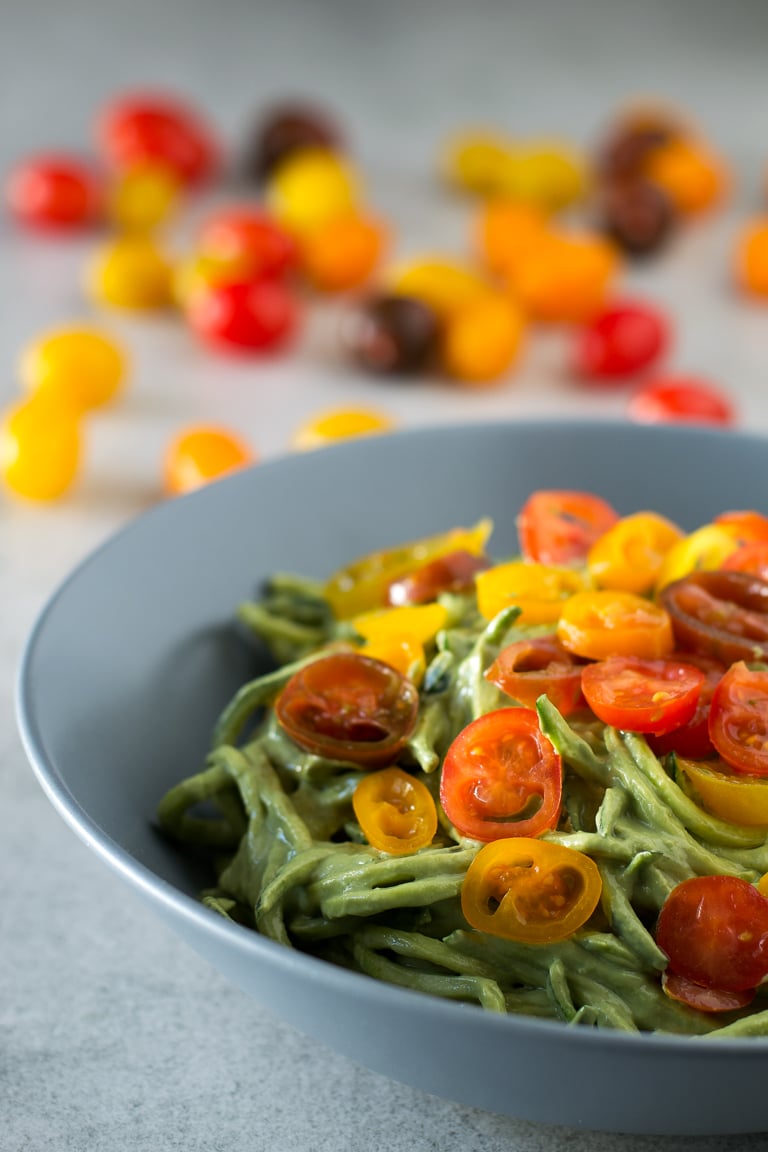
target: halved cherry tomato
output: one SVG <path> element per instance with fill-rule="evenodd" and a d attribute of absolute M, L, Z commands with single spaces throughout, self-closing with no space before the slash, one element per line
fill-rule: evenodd
<path fill-rule="evenodd" d="M 438 631 L 445 627 L 448 617 L 448 610 L 442 605 L 435 602 L 421 605 L 408 605 L 401 607 L 385 608 L 364 613 L 354 617 L 352 623 L 355 629 L 365 640 L 370 641 L 394 636 L 407 635 L 415 638 L 423 644 L 433 641 Z"/>
<path fill-rule="evenodd" d="M 679 755 L 675 762 L 691 783 L 698 799 L 706 810 L 730 822 L 758 827 L 768 827 L 768 780 L 763 776 L 758 777 L 735 771 L 723 760 L 712 761 L 705 764 Z"/>
<path fill-rule="evenodd" d="M 396 766 L 374 772 L 364 777 L 357 786 L 352 799 L 355 815 L 370 846 L 392 855 L 410 854 L 431 843 L 437 829 L 437 808 L 429 790 L 423 782 Z"/>
<path fill-rule="evenodd" d="M 757 576 L 762 579 L 768 581 L 768 539 L 764 540 L 753 540 L 740 546 L 723 561 L 722 566 L 726 571 L 741 571 Z"/>
<path fill-rule="evenodd" d="M 557 635 L 563 645 L 574 654 L 591 659 L 602 659 L 613 655 L 632 656 L 656 659 L 670 654 L 675 645 L 670 618 L 665 609 L 633 593 L 607 590 L 577 593 L 564 603 L 557 627 Z"/>
<path fill-rule="evenodd" d="M 723 566 L 725 559 L 737 549 L 738 545 L 732 533 L 723 526 L 713 523 L 702 526 L 673 544 L 664 557 L 657 574 L 656 587 L 657 593 L 668 584 L 683 577 L 694 571 L 718 569 Z"/>
<path fill-rule="evenodd" d="M 722 513 L 715 517 L 714 523 L 722 527 L 727 531 L 733 534 L 740 544 L 759 541 L 768 542 L 768 517 L 754 510 L 745 510 L 743 511 L 731 511 Z"/>
<path fill-rule="evenodd" d="M 278 721 L 297 745 L 311 752 L 333 759 L 351 762 L 363 766 L 383 766 L 394 761 L 415 728 L 419 699 L 416 687 L 389 665 L 353 652 L 336 652 L 309 663 L 294 674 L 277 698 L 275 708 Z"/>
<path fill-rule="evenodd" d="M 484 846 L 470 864 L 463 883 L 461 895 L 462 912 L 471 926 L 482 932 L 535 945 L 547 944 L 568 938 L 586 922 L 597 907 L 602 889 L 602 881 L 598 867 L 591 858 L 566 846 L 523 837 L 497 840 Z"/>
<path fill-rule="evenodd" d="M 474 586 L 475 574 L 488 568 L 491 563 L 486 556 L 473 554 L 463 548 L 439 557 L 409 573 L 391 582 L 387 590 L 387 602 L 391 605 L 423 604 L 434 600 L 443 592 L 459 593 L 471 590 Z"/>
<path fill-rule="evenodd" d="M 687 377 L 664 377 L 645 383 L 631 398 L 628 408 L 630 418 L 641 423 L 685 423 L 727 425 L 733 424 L 735 419 L 734 404 L 724 392 L 707 382 Z"/>
<path fill-rule="evenodd" d="M 682 531 L 669 520 L 653 512 L 639 512 L 619 520 L 598 539 L 589 550 L 587 564 L 590 574 L 598 586 L 637 593 L 648 593 L 654 587 L 664 559 L 674 545 L 684 537 Z"/>
<path fill-rule="evenodd" d="M 503 708 L 482 715 L 463 729 L 449 747 L 442 769 L 440 796 L 446 815 L 462 835 L 477 840 L 488 841 L 510 836 L 533 837 L 556 825 L 559 817 L 562 791 L 562 766 L 560 758 L 540 728 L 537 714 L 532 708 Z"/>
<path fill-rule="evenodd" d="M 692 665 L 672 660 L 654 660 L 615 656 L 585 666 L 582 671 L 582 690 L 591 710 L 606 724 L 626 731 L 661 734 L 668 733 L 689 721 L 693 716 L 705 674 Z"/>
<path fill-rule="evenodd" d="M 491 620 L 503 609 L 515 604 L 521 611 L 520 620 L 526 624 L 553 623 L 559 618 L 564 602 L 571 596 L 588 586 L 585 574 L 572 568 L 522 561 L 512 561 L 489 568 L 475 577 L 478 610 L 485 619 Z"/>
<path fill-rule="evenodd" d="M 533 708 L 538 698 L 544 693 L 563 715 L 568 716 L 583 703 L 581 684 L 581 667 L 559 641 L 555 634 L 550 634 L 518 641 L 506 646 L 486 671 L 484 677 L 525 707 Z"/>
<path fill-rule="evenodd" d="M 709 733 L 713 744 L 723 758 L 735 771 L 761 776 L 768 776 L 768 671 L 751 670 L 743 661 L 737 661 L 722 677 L 713 694 L 710 710 Z"/>
<path fill-rule="evenodd" d="M 749 1005 L 755 997 L 756 989 L 748 989 L 739 991 L 711 988 L 697 983 L 667 969 L 662 975 L 661 982 L 664 993 L 670 998 L 702 1012 L 713 1013 L 738 1010 Z"/>
<path fill-rule="evenodd" d="M 419 687 L 421 683 L 426 669 L 426 659 L 423 644 L 418 638 L 407 634 L 384 634 L 366 642 L 358 651 L 363 655 L 371 657 L 391 666 Z"/>
<path fill-rule="evenodd" d="M 530 496 L 519 513 L 517 524 L 522 554 L 526 559 L 550 565 L 567 565 L 584 561 L 593 543 L 618 520 L 618 514 L 606 501 L 590 493 L 566 490 L 538 490 Z"/>
<path fill-rule="evenodd" d="M 740 660 L 754 661 L 768 658 L 768 582 L 750 574 L 734 571 L 713 570 L 695 572 L 666 586 L 659 594 L 659 600 L 669 613 L 679 646 L 711 655 L 727 664 Z"/>
<path fill-rule="evenodd" d="M 669 958 L 669 969 L 703 986 L 730 991 L 740 991 L 755 988 L 768 973 L 768 899 L 743 879 L 721 874 L 686 879 L 674 888 L 661 909 L 656 928 L 656 941 Z"/>
<path fill-rule="evenodd" d="M 671 659 L 677 659 L 688 664 L 692 664 L 703 672 L 704 677 L 694 714 L 688 722 L 670 733 L 661 735 L 647 734 L 647 742 L 657 756 L 663 756 L 674 751 L 680 756 L 689 758 L 697 761 L 716 756 L 716 752 L 710 740 L 708 724 L 711 701 L 714 690 L 726 669 L 721 662 L 700 653 L 686 652 L 677 652 L 672 654 Z"/>

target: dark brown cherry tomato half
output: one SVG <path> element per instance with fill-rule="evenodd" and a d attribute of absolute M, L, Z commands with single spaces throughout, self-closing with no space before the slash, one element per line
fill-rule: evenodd
<path fill-rule="evenodd" d="M 560 813 L 562 790 L 562 767 L 560 758 L 540 728 L 537 714 L 533 709 L 512 707 L 484 714 L 466 726 L 449 747 L 442 767 L 440 798 L 446 815 L 462 835 L 484 842 L 509 837 L 535 837 L 556 825 Z"/>
<path fill-rule="evenodd" d="M 628 411 L 630 419 L 642 423 L 684 423 L 730 425 L 734 423 L 736 414 L 733 403 L 723 390 L 706 381 L 694 378 L 670 376 L 656 379 L 644 383 L 629 400 Z"/>
<path fill-rule="evenodd" d="M 459 593 L 472 590 L 475 574 L 488 568 L 491 561 L 486 557 L 477 555 L 465 550 L 458 550 L 440 557 L 416 569 L 407 575 L 392 582 L 387 589 L 387 604 L 395 606 L 433 602 L 442 592 Z"/>
<path fill-rule="evenodd" d="M 768 973 L 768 900 L 752 885 L 739 877 L 712 875 L 688 879 L 675 887 L 661 909 L 656 928 L 656 942 L 669 958 L 669 966 L 672 971 L 705 987 L 737 992 L 755 988 Z"/>
<path fill-rule="evenodd" d="M 545 694 L 565 717 L 584 704 L 581 686 L 582 666 L 560 642 L 555 634 L 549 634 L 514 642 L 503 649 L 485 673 L 484 677 L 522 705 L 533 708 L 540 695 Z"/>
<path fill-rule="evenodd" d="M 755 997 L 756 989 L 748 989 L 737 991 L 706 987 L 684 977 L 673 971 L 667 970 L 662 975 L 661 981 L 663 990 L 668 997 L 699 1011 L 710 1013 L 733 1011 L 747 1007 Z"/>
<path fill-rule="evenodd" d="M 720 680 L 713 693 L 709 717 L 709 733 L 712 743 L 723 759 L 735 771 L 762 776 L 768 775 L 768 671 L 751 670 L 742 660 L 733 664 Z"/>
<path fill-rule="evenodd" d="M 574 351 L 574 369 L 577 375 L 594 382 L 607 382 L 626 379 L 650 367 L 665 353 L 670 341 L 669 323 L 661 311 L 650 304 L 632 301 L 626 301 L 609 306 L 576 332 Z"/>
<path fill-rule="evenodd" d="M 261 351 L 274 351 L 288 343 L 293 336 L 298 322 L 298 308 L 291 290 L 278 280 L 265 279 L 243 283 L 210 284 L 191 295 L 187 310 L 187 318 L 193 330 L 210 345 L 226 350 Z"/>
<path fill-rule="evenodd" d="M 352 652 L 336 652 L 317 659 L 296 672 L 279 695 L 275 707 L 278 720 L 287 733 L 300 747 L 327 758 L 354 763 L 364 767 L 380 767 L 394 762 L 415 728 L 418 713 L 419 697 L 416 687 L 392 667 L 378 660 Z"/>
<path fill-rule="evenodd" d="M 98 138 L 105 157 L 119 171 L 147 164 L 162 165 L 174 172 L 183 183 L 196 186 L 211 177 L 219 164 L 219 147 L 210 128 L 196 110 L 177 98 L 161 94 L 139 92 L 127 94 L 110 103 L 102 112 L 97 127 Z"/>
<path fill-rule="evenodd" d="M 657 756 L 664 756 L 673 751 L 684 758 L 694 760 L 710 759 L 718 755 L 709 737 L 709 718 L 712 695 L 726 668 L 721 662 L 699 653 L 682 652 L 672 654 L 671 659 L 694 665 L 701 670 L 704 676 L 694 714 L 688 722 L 666 734 L 647 734 L 648 744 Z"/>
<path fill-rule="evenodd" d="M 705 676 L 703 672 L 693 665 L 669 659 L 648 659 L 614 656 L 585 666 L 581 673 L 582 690 L 591 709 L 604 723 L 616 728 L 634 732 L 662 734 L 670 732 L 692 719 Z"/>
<path fill-rule="evenodd" d="M 599 229 L 630 257 L 648 257 L 660 251 L 674 234 L 679 218 L 679 213 L 668 194 L 648 180 L 641 178 L 617 178 L 606 182 L 598 191 L 597 208 L 597 224 Z"/>
<path fill-rule="evenodd" d="M 525 559 L 549 565 L 567 565 L 584 561 L 593 543 L 619 519 L 618 514 L 605 500 L 591 493 L 568 490 L 536 490 L 528 499 L 520 511 L 517 524 L 521 550 Z"/>
<path fill-rule="evenodd" d="M 727 665 L 739 660 L 756 661 L 768 659 L 768 582 L 752 574 L 720 570 L 694 572 L 664 587 L 659 595 L 659 600 L 670 616 L 678 647 L 710 655 Z"/>
<path fill-rule="evenodd" d="M 29 226 L 42 229 L 75 229 L 93 224 L 100 217 L 103 206 L 103 181 L 92 165 L 78 158 L 59 155 L 40 155 L 31 157 L 19 163 L 12 169 L 6 185 L 6 197 L 9 209 L 16 219 Z"/>

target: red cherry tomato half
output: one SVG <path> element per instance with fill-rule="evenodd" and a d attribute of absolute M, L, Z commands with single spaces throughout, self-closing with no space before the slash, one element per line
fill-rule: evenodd
<path fill-rule="evenodd" d="M 556 825 L 560 811 L 562 791 L 562 767 L 560 757 L 541 731 L 536 713 L 533 709 L 513 707 L 484 714 L 464 728 L 451 745 L 445 757 L 441 778 L 440 797 L 446 815 L 463 836 L 482 841 L 513 837 L 534 837 Z"/>
<path fill-rule="evenodd" d="M 298 264 L 298 250 L 295 240 L 281 227 L 264 212 L 246 208 L 223 211 L 213 216 L 203 225 L 198 240 L 198 249 L 203 256 L 219 260 L 228 265 L 233 265 L 254 276 L 282 276 Z"/>
<path fill-rule="evenodd" d="M 657 756 L 664 756 L 673 751 L 684 758 L 698 761 L 711 758 L 717 754 L 709 736 L 709 717 L 711 701 L 715 688 L 726 669 L 724 665 L 716 660 L 698 653 L 672 653 L 671 659 L 694 665 L 701 670 L 704 676 L 694 714 L 688 722 L 669 733 L 660 735 L 648 734 L 647 739 L 649 745 Z"/>
<path fill-rule="evenodd" d="M 735 771 L 762 776 L 768 775 L 768 671 L 751 670 L 742 660 L 733 664 L 720 680 L 714 691 L 711 703 L 709 721 L 709 733 L 712 743 L 721 756 Z"/>
<path fill-rule="evenodd" d="M 745 880 L 733 876 L 711 875 L 688 879 L 675 887 L 663 905 L 657 922 L 656 941 L 669 958 L 670 970 L 705 987 L 737 992 L 755 988 L 768 973 L 768 899 Z"/>
<path fill-rule="evenodd" d="M 294 334 L 298 320 L 297 305 L 289 290 L 278 280 L 263 280 L 246 283 L 210 284 L 191 295 L 186 315 L 193 330 L 211 345 L 219 348 L 258 351 L 273 351 L 286 344 Z"/>
<path fill-rule="evenodd" d="M 79 159 L 65 156 L 42 155 L 29 158 L 19 164 L 11 171 L 6 188 L 7 203 L 14 216 L 25 224 L 45 229 L 73 229 L 89 225 L 98 219 L 103 207 L 103 186 L 101 178 L 91 165 Z"/>
<path fill-rule="evenodd" d="M 722 566 L 726 571 L 739 571 L 757 576 L 761 579 L 768 581 L 768 540 L 754 540 L 744 544 L 723 560 Z"/>
<path fill-rule="evenodd" d="M 684 377 L 664 377 L 647 382 L 630 399 L 628 413 L 632 420 L 642 423 L 696 423 L 720 425 L 732 425 L 735 420 L 735 408 L 729 397 L 721 390 L 706 381 Z"/>
<path fill-rule="evenodd" d="M 768 582 L 747 573 L 719 569 L 694 572 L 665 586 L 659 594 L 659 600 L 670 616 L 679 647 L 710 655 L 728 665 L 739 660 L 753 661 L 768 659 Z"/>
<path fill-rule="evenodd" d="M 741 544 L 753 542 L 768 542 L 768 517 L 754 510 L 724 512 L 715 517 L 714 523 L 723 527 Z"/>
<path fill-rule="evenodd" d="M 651 305 L 627 302 L 609 307 L 577 332 L 574 353 L 574 369 L 579 376 L 596 381 L 620 380 L 633 375 L 651 366 L 666 352 L 670 338 L 669 325 L 663 314 Z"/>
<path fill-rule="evenodd" d="M 218 166 L 219 148 L 210 129 L 197 111 L 174 97 L 147 93 L 136 93 L 121 97 L 105 109 L 97 127 L 99 142 L 106 158 L 119 171 L 147 164 L 159 164 L 171 169 L 186 185 L 200 184 L 210 177 Z"/>
<path fill-rule="evenodd" d="M 663 973 L 661 982 L 663 990 L 668 997 L 702 1012 L 713 1013 L 738 1010 L 748 1006 L 754 998 L 756 989 L 749 989 L 738 991 L 710 988 L 696 983 L 672 971 L 668 970 Z"/>
<path fill-rule="evenodd" d="M 473 587 L 475 574 L 490 567 L 490 559 L 462 550 L 458 550 L 439 557 L 391 583 L 387 591 L 387 603 L 394 606 L 428 603 L 444 592 L 458 593 L 468 591 Z"/>
<path fill-rule="evenodd" d="M 667 659 L 660 660 L 615 656 L 584 666 L 581 677 L 583 693 L 591 709 L 605 724 L 627 731 L 661 734 L 668 733 L 686 723 L 693 717 L 704 676 L 703 672 L 692 665 Z"/>
<path fill-rule="evenodd" d="M 526 707 L 533 708 L 538 698 L 544 693 L 563 715 L 569 715 L 583 704 L 581 685 L 582 665 L 576 663 L 571 653 L 566 650 L 555 634 L 533 637 L 512 643 L 503 649 L 485 673 L 485 677 L 508 695 Z"/>
<path fill-rule="evenodd" d="M 338 652 L 317 659 L 296 672 L 279 695 L 275 707 L 278 720 L 289 736 L 302 748 L 319 755 L 368 767 L 378 767 L 393 763 L 414 729 L 417 719 L 419 699 L 416 687 L 392 667 L 378 660 L 352 652 Z"/>
<path fill-rule="evenodd" d="M 525 559 L 549 565 L 567 565 L 584 561 L 593 543 L 618 520 L 618 514 L 606 501 L 590 493 L 566 490 L 538 490 L 529 497 L 518 515 L 518 530 L 521 550 Z"/>

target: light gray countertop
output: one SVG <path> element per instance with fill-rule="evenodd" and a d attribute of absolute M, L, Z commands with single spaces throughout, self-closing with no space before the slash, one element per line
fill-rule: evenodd
<path fill-rule="evenodd" d="M 20 347 L 44 327 L 87 318 L 107 325 L 131 349 L 132 377 L 123 402 L 91 421 L 84 479 L 70 497 L 55 506 L 29 507 L 3 497 L 0 506 L 0 775 L 3 810 L 0 854 L 0 1148 L 9 1152 L 151 1152 L 273 1149 L 297 1152 L 416 1152 L 452 1148 L 475 1152 L 646 1152 L 653 1148 L 729 1152 L 768 1150 L 768 1136 L 679 1139 L 615 1136 L 549 1128 L 488 1115 L 423 1095 L 358 1067 L 296 1033 L 229 984 L 163 927 L 79 842 L 50 807 L 25 761 L 13 717 L 14 680 L 25 636 L 48 595 L 78 559 L 157 498 L 163 446 L 177 425 L 199 417 L 238 424 L 265 458 L 284 453 L 301 418 L 333 405 L 374 405 L 404 425 L 535 415 L 620 415 L 627 391 L 586 390 L 568 379 L 563 335 L 536 336 L 519 371 L 499 388 L 478 394 L 433 381 L 408 386 L 370 383 L 344 368 L 335 351 L 336 304 L 313 308 L 296 353 L 268 364 L 234 363 L 201 351 L 176 320 L 97 314 L 82 296 L 82 268 L 93 239 L 50 242 L 19 235 L 4 218 L 0 224 L 0 401 L 17 395 L 16 362 Z M 758 136 L 768 110 L 768 9 L 763 3 L 587 3 L 417 2 L 206 0 L 105 1 L 0 0 L 0 169 L 36 148 L 83 146 L 98 107 L 115 91 L 147 83 L 174 88 L 201 104 L 232 149 L 241 142 L 254 114 L 276 97 L 297 93 L 316 97 L 339 112 L 374 203 L 396 227 L 396 252 L 405 256 L 431 247 L 460 255 L 467 243 L 468 206 L 440 192 L 434 176 L 440 148 L 449 134 L 466 122 L 494 125 L 517 135 L 556 134 L 587 145 L 626 97 L 655 92 L 688 110 L 733 164 L 740 183 L 728 210 L 685 231 L 665 260 L 627 273 L 627 286 L 669 306 L 678 326 L 670 363 L 726 386 L 738 403 L 742 425 L 768 434 L 768 307 L 737 300 L 729 283 L 728 262 L 735 226 L 748 213 L 767 209 L 768 142 Z M 188 228 L 210 199 L 184 217 Z"/>

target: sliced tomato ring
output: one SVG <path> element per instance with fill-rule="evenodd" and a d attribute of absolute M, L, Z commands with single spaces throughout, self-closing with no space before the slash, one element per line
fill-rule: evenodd
<path fill-rule="evenodd" d="M 505 647 L 485 672 L 485 678 L 522 705 L 533 708 L 540 695 L 545 694 L 562 715 L 567 716 L 584 704 L 581 686 L 581 667 L 553 633 L 517 641 Z"/>
<path fill-rule="evenodd" d="M 517 522 L 521 551 L 525 559 L 549 565 L 568 565 L 585 561 L 591 545 L 618 520 L 618 514 L 608 502 L 594 494 L 569 490 L 538 490 L 530 496 L 520 511 Z"/>
<path fill-rule="evenodd" d="M 666 586 L 659 594 L 659 600 L 669 613 L 679 647 L 710 654 L 727 664 L 741 660 L 752 661 L 768 659 L 768 582 L 748 573 L 718 570 L 694 572 Z"/>
<path fill-rule="evenodd" d="M 749 1005 L 755 997 L 756 988 L 737 991 L 712 988 L 699 984 L 675 972 L 667 970 L 662 975 L 661 982 L 663 991 L 668 997 L 697 1010 L 708 1013 L 715 1013 L 740 1010 Z"/>
<path fill-rule="evenodd" d="M 768 671 L 752 670 L 742 661 L 738 661 L 724 674 L 714 691 L 710 708 L 709 725 L 710 739 L 721 756 L 735 771 L 761 776 L 768 776 Z"/>
<path fill-rule="evenodd" d="M 688 722 L 693 716 L 705 676 L 701 670 L 691 665 L 670 659 L 656 660 L 617 656 L 586 665 L 582 671 L 582 690 L 591 710 L 607 725 L 632 732 L 666 734 Z"/>
<path fill-rule="evenodd" d="M 463 549 L 458 549 L 435 559 L 404 576 L 391 582 L 387 590 L 387 603 L 392 606 L 419 605 L 435 600 L 442 592 L 459 593 L 471 590 L 474 586 L 475 574 L 490 567 L 490 559 L 483 554 L 475 554 Z"/>

